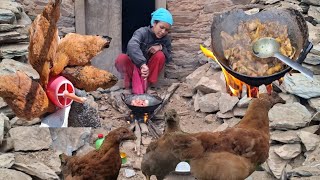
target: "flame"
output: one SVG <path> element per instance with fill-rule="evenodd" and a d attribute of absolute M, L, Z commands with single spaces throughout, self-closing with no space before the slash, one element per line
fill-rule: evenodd
<path fill-rule="evenodd" d="M 149 116 L 149 114 L 148 113 L 144 113 L 143 119 L 145 124 L 146 123 L 147 123 Z"/>
<path fill-rule="evenodd" d="M 220 66 L 224 75 L 226 82 L 226 86 L 227 92 L 231 95 L 239 97 L 241 97 L 243 86 L 246 86 L 247 90 L 247 96 L 250 97 L 258 97 L 259 95 L 259 89 L 258 87 L 254 87 L 247 84 L 236 78 L 226 71 L 225 69 L 217 59 L 214 55 L 212 51 L 209 50 L 201 45 L 200 44 L 200 48 L 203 53 L 203 54 L 217 62 Z M 270 84 L 266 86 L 267 90 L 267 91 L 270 95 L 272 90 L 272 85 Z M 280 83 L 284 80 L 283 79 L 284 78 L 279 79 L 279 83 Z"/>

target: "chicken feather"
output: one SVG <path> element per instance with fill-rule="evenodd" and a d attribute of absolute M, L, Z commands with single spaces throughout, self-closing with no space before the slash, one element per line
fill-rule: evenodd
<path fill-rule="evenodd" d="M 117 179 L 121 165 L 121 160 L 120 156 L 119 147 L 121 141 L 128 140 L 133 140 L 136 138 L 133 132 L 126 128 L 120 127 L 110 132 L 106 137 L 99 150 L 94 150 L 83 156 L 68 156 L 64 154 L 60 155 L 62 170 L 63 175 L 65 179 L 76 180 L 113 180 Z"/>
<path fill-rule="evenodd" d="M 18 71 L 14 74 L 0 76 L 0 95 L 18 117 L 23 118 L 27 120 L 31 120 L 34 118 L 39 117 L 48 112 L 52 112 L 55 110 L 55 106 L 50 102 L 45 92 L 38 82 L 34 81 L 28 76 L 22 72 Z"/>
<path fill-rule="evenodd" d="M 170 142 L 171 134 L 173 133 L 182 132 L 179 123 L 180 119 L 179 119 L 176 111 L 172 109 L 165 113 L 165 122 L 166 122 L 165 126 L 164 134 L 157 140 L 150 143 L 144 156 L 141 165 L 141 172 L 145 175 L 147 180 L 149 180 L 152 175 L 156 176 L 158 180 L 164 179 L 166 175 L 175 170 L 176 165 L 181 161 L 173 155 L 170 150 Z"/>
<path fill-rule="evenodd" d="M 182 160 L 190 160 L 191 170 L 196 178 L 204 180 L 242 180 L 249 176 L 255 169 L 255 167 L 261 164 L 267 160 L 269 152 L 269 123 L 268 112 L 275 103 L 285 103 L 276 93 L 272 93 L 272 95 L 265 94 L 261 94 L 259 98 L 253 99 L 248 108 L 245 115 L 238 125 L 220 132 L 202 132 L 191 134 L 186 133 L 182 134 L 176 134 L 171 136 L 171 149 L 175 156 Z"/>
<path fill-rule="evenodd" d="M 60 16 L 60 5 L 62 0 L 55 0 L 55 3 L 51 0 L 45 7 L 41 14 L 38 15 L 33 22 L 29 30 L 29 44 L 28 51 L 29 49 L 28 58 L 29 62 L 35 70 L 39 73 L 40 77 L 40 84 L 45 90 L 49 79 L 50 69 L 56 57 L 56 53 L 58 45 L 59 36 L 58 35 L 57 22 Z"/>

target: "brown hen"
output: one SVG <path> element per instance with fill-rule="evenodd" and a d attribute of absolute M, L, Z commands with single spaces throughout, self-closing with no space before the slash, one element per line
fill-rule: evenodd
<path fill-rule="evenodd" d="M 106 36 L 102 37 L 93 35 L 84 35 L 72 33 L 68 33 L 59 43 L 57 53 L 57 57 L 56 62 L 55 60 L 51 69 L 51 75 L 59 75 L 63 70 L 67 66 L 81 66 L 86 65 L 90 62 L 92 58 L 98 54 L 105 48 L 109 47 L 110 41 L 111 43 L 111 38 Z"/>
<path fill-rule="evenodd" d="M 158 180 L 164 179 L 166 175 L 175 170 L 176 165 L 181 161 L 173 155 L 170 148 L 170 144 L 171 133 L 182 132 L 180 128 L 179 121 L 180 121 L 176 111 L 172 109 L 166 112 L 165 113 L 165 119 L 166 125 L 164 133 L 159 139 L 149 144 L 147 151 L 143 158 L 141 165 L 141 169 L 143 174 L 145 175 L 147 180 L 149 180 L 152 175 L 156 176 Z"/>
<path fill-rule="evenodd" d="M 48 4 L 45 7 L 42 13 L 37 16 L 33 22 L 29 30 L 29 49 L 28 58 L 29 62 L 35 70 L 39 73 L 40 77 L 40 84 L 45 90 L 49 79 L 50 69 L 56 57 L 56 53 L 58 45 L 59 36 L 58 35 L 57 22 L 60 16 L 60 5 L 62 0 L 56 0 L 53 2 L 50 0 Z"/>
<path fill-rule="evenodd" d="M 28 76 L 24 73 L 18 71 L 14 74 L 6 75 L 0 77 L 1 81 L 0 82 L 0 95 L 18 117 L 30 120 L 33 118 L 39 117 L 48 112 L 52 112 L 55 110 L 55 106 L 50 102 L 45 92 L 38 82 L 34 81 Z"/>
<path fill-rule="evenodd" d="M 268 157 L 269 149 L 269 123 L 268 112 L 273 105 L 277 103 L 285 103 L 276 93 L 272 93 L 272 95 L 265 94 L 261 94 L 259 98 L 253 99 L 248 108 L 245 115 L 239 124 L 233 127 L 220 132 L 203 132 L 192 134 L 175 135 L 172 139 L 172 149 L 176 156 L 183 160 L 190 160 L 191 170 L 195 177 L 204 180 L 242 180 L 249 176 L 255 169 L 255 167 L 265 162 Z"/>
<path fill-rule="evenodd" d="M 65 179 L 80 180 L 116 180 L 118 176 L 121 165 L 121 159 L 119 149 L 120 142 L 126 140 L 133 140 L 136 138 L 133 132 L 126 128 L 121 127 L 112 131 L 106 136 L 104 141 L 99 150 L 94 150 L 85 155 L 80 157 L 76 156 L 69 157 L 62 153 L 60 156 L 62 164 L 62 172 Z"/>
<path fill-rule="evenodd" d="M 62 74 L 65 77 L 77 88 L 82 89 L 86 91 L 94 91 L 98 89 L 99 87 L 104 89 L 109 88 L 116 84 L 118 80 L 117 77 L 107 71 L 100 69 L 90 65 L 85 65 L 87 66 L 83 66 L 69 67 L 65 68 Z"/>

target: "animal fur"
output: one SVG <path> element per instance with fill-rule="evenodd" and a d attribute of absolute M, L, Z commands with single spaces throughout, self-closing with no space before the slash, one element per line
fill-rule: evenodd
<path fill-rule="evenodd" d="M 116 84 L 118 80 L 117 77 L 107 71 L 96 68 L 90 65 L 89 65 L 84 66 L 68 67 L 62 72 L 62 75 L 68 79 L 74 86 L 80 89 L 84 89 L 86 91 L 94 91 L 98 89 L 99 87 L 104 89 L 109 88 Z"/>
<path fill-rule="evenodd" d="M 53 65 L 51 72 L 52 75 L 57 75 L 61 73 L 66 66 L 81 66 L 90 64 L 91 59 L 102 51 L 104 48 L 109 47 L 110 42 L 110 38 L 104 38 L 100 36 L 90 35 L 84 35 L 72 33 L 69 33 L 61 40 L 58 46 L 57 55 L 57 59 Z"/>
<path fill-rule="evenodd" d="M 121 141 L 128 140 L 133 140 L 136 138 L 133 132 L 126 128 L 120 127 L 110 132 L 106 137 L 99 150 L 94 150 L 83 156 L 72 156 L 70 157 L 62 153 L 60 156 L 62 164 L 62 172 L 65 179 L 80 180 L 116 180 L 118 176 L 121 165 L 121 161 L 119 147 Z"/>
<path fill-rule="evenodd" d="M 39 73 L 40 77 L 40 83 L 43 88 L 46 89 L 49 77 L 51 67 L 56 58 L 56 53 L 58 46 L 58 41 L 59 39 L 57 26 L 57 22 L 60 16 L 60 5 L 62 0 L 56 0 L 53 2 L 50 0 L 48 4 L 45 7 L 42 13 L 37 16 L 31 25 L 29 32 L 29 40 L 30 38 L 29 47 L 29 52 L 28 56 L 29 62 L 35 70 Z"/>
<path fill-rule="evenodd" d="M 34 81 L 24 73 L 18 71 L 14 74 L 2 76 L 0 77 L 1 81 L 0 82 L 0 95 L 18 117 L 23 118 L 27 120 L 31 120 L 34 118 L 39 117 L 48 112 L 52 112 L 55 110 L 55 106 L 50 102 L 45 92 L 38 82 Z"/>

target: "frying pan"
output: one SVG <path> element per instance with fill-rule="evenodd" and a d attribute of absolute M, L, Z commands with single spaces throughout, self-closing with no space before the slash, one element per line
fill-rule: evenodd
<path fill-rule="evenodd" d="M 248 15 L 241 9 L 233 9 L 235 10 L 228 11 L 216 16 L 214 16 L 211 29 L 211 44 L 212 50 L 214 54 L 217 58 L 220 63 L 226 70 L 230 74 L 249 85 L 257 87 L 263 84 L 267 85 L 272 83 L 274 81 L 279 79 L 292 69 L 288 66 L 281 71 L 268 76 L 251 77 L 247 75 L 241 74 L 233 70 L 230 66 L 228 60 L 224 56 L 222 45 L 222 40 L 220 35 L 221 31 L 223 31 L 229 34 L 234 35 L 237 31 L 240 22 L 250 21 L 257 18 L 263 23 L 272 21 L 273 22 L 277 21 L 281 24 L 287 25 L 288 29 L 288 35 L 291 42 L 292 46 L 296 48 L 296 53 L 292 59 L 301 64 L 309 53 L 313 46 L 308 40 L 308 27 L 303 17 L 300 12 L 294 9 L 267 9 L 253 15 Z"/>
<path fill-rule="evenodd" d="M 163 99 L 157 96 L 148 94 L 142 94 L 136 95 L 134 94 L 130 95 L 126 95 L 122 94 L 121 98 L 123 101 L 128 107 L 132 112 L 137 113 L 153 113 L 156 108 L 163 103 Z M 146 106 L 144 107 L 131 105 L 132 100 L 136 100 L 134 99 L 148 100 L 149 102 L 148 106 Z"/>

